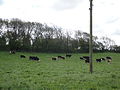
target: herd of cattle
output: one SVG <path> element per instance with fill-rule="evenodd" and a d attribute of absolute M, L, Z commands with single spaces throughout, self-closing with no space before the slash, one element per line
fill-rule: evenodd
<path fill-rule="evenodd" d="M 52 57 L 51 60 L 55 60 L 54 61 L 63 59 L 64 60 L 67 58 L 71 58 L 73 56 L 70 54 L 65 54 L 67 55 L 63 56 Z M 108 61 L 106 62 L 111 63 L 112 59 L 112 57 L 108 56 L 106 57 L 102 58 L 104 57 L 96 59 L 96 63 L 97 61 L 98 63 L 104 61 Z M 84 60 L 86 64 L 87 63 L 90 63 L 90 57 L 88 56 L 83 56 L 79 58 L 81 59 L 79 60 Z M 29 56 L 29 60 L 38 61 L 40 61 L 39 57 L 35 56 Z M 20 58 L 26 58 L 26 56 L 24 55 L 20 55 Z M 15 52 L 14 51 L 10 51 L 10 54 L 15 54 Z"/>
<path fill-rule="evenodd" d="M 104 58 L 103 57 L 95 60 L 97 61 L 95 62 L 99 62 L 106 61 L 110 64 L 112 60 L 112 57 L 108 56 Z M 79 60 L 84 60 L 85 62 L 86 63 L 90 63 L 90 57 L 88 56 L 84 56 L 79 58 L 81 59 Z"/>
<path fill-rule="evenodd" d="M 40 59 L 36 56 L 29 56 L 29 60 L 39 61 Z M 20 58 L 26 58 L 26 56 L 22 55 L 20 55 Z"/>
<path fill-rule="evenodd" d="M 52 60 L 58 60 L 62 59 L 69 58 L 73 55 L 69 54 L 66 54 L 66 56 L 62 56 L 52 57 Z"/>
<path fill-rule="evenodd" d="M 104 58 L 103 57 L 95 60 L 97 61 L 96 62 L 108 61 L 106 62 L 111 63 L 112 59 L 112 57 L 108 56 Z M 62 56 L 52 57 L 52 60 L 58 60 L 67 58 L 68 57 L 69 58 L 73 55 L 68 54 L 70 55 L 66 54 L 66 56 Z M 90 63 L 90 57 L 88 56 L 82 56 L 81 58 L 80 56 L 80 60 L 84 60 L 86 64 L 87 63 Z"/>
<path fill-rule="evenodd" d="M 68 57 L 70 58 L 72 55 L 66 55 L 66 57 L 64 56 L 53 57 L 50 59 L 54 60 L 57 60 L 64 59 Z M 41 61 L 40 60 L 37 56 L 29 56 L 29 60 Z M 20 58 L 26 58 L 26 56 L 24 55 L 20 55 Z"/>

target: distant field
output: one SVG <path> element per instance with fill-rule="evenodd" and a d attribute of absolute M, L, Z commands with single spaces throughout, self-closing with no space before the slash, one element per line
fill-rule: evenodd
<path fill-rule="evenodd" d="M 87 64 L 83 61 L 80 60 L 79 57 L 85 55 L 89 55 L 87 54 L 72 54 L 73 56 L 64 60 L 52 61 L 51 58 L 52 57 L 60 55 L 66 55 L 64 54 L 59 54 L 53 53 L 49 54 L 45 53 L 17 53 L 15 55 L 11 55 L 7 52 L 0 52 L 0 90 L 120 90 L 120 54 L 118 53 L 97 53 L 93 54 L 94 61 L 93 62 L 93 66 L 94 70 L 93 74 L 90 74 L 89 71 L 89 64 Z M 103 62 L 99 63 L 95 62 L 95 59 L 98 58 L 104 57 L 106 56 L 110 56 L 113 58 L 112 63 L 113 64 L 108 64 L 107 62 Z M 41 61 L 31 61 L 27 58 L 31 55 L 34 56 L 34 55 L 39 57 Z M 23 54 L 28 57 L 24 59 L 20 59 L 20 55 Z"/>

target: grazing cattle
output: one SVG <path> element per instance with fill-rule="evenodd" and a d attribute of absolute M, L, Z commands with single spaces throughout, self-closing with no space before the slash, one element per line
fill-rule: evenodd
<path fill-rule="evenodd" d="M 61 59 L 65 59 L 65 57 L 63 56 L 61 56 Z"/>
<path fill-rule="evenodd" d="M 96 59 L 96 62 L 101 62 L 103 60 L 101 59 Z"/>
<path fill-rule="evenodd" d="M 84 56 L 79 58 L 82 60 L 85 60 L 85 63 L 89 63 L 90 61 L 89 60 L 89 56 Z"/>
<path fill-rule="evenodd" d="M 103 62 L 104 60 L 105 62 L 105 58 L 101 58 Z"/>
<path fill-rule="evenodd" d="M 57 57 L 52 57 L 52 60 L 57 60 Z"/>
<path fill-rule="evenodd" d="M 58 60 L 59 59 L 63 56 L 58 56 Z"/>
<path fill-rule="evenodd" d="M 29 60 L 33 60 L 34 56 L 29 56 Z"/>
<path fill-rule="evenodd" d="M 39 59 L 36 55 L 35 60 L 39 61 Z"/>
<path fill-rule="evenodd" d="M 91 58 L 88 56 L 83 56 L 83 57 L 85 61 L 85 63 L 89 63 L 91 61 L 89 59 Z"/>
<path fill-rule="evenodd" d="M 112 60 L 112 58 L 110 57 L 106 57 L 107 62 L 110 64 Z"/>
<path fill-rule="evenodd" d="M 84 59 L 89 59 L 89 56 L 83 56 Z"/>
<path fill-rule="evenodd" d="M 65 57 L 63 56 L 58 56 L 58 59 L 65 59 Z"/>
<path fill-rule="evenodd" d="M 40 59 L 36 56 L 30 56 L 29 59 L 30 60 L 40 61 L 38 60 Z"/>
<path fill-rule="evenodd" d="M 90 63 L 89 59 L 87 59 L 86 58 L 85 63 Z"/>
<path fill-rule="evenodd" d="M 20 55 L 20 58 L 27 58 L 23 55 Z"/>
<path fill-rule="evenodd" d="M 106 59 L 108 59 L 112 60 L 112 58 L 110 57 L 106 57 Z"/>
<path fill-rule="evenodd" d="M 67 55 L 65 56 L 70 58 L 72 55 L 70 54 L 65 54 Z"/>

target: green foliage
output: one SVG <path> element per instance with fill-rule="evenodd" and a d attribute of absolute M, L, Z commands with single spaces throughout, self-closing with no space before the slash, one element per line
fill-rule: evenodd
<path fill-rule="evenodd" d="M 3 36 L 1 37 L 0 38 L 0 49 L 2 50 L 6 50 L 6 41 L 4 36 Z"/>
<path fill-rule="evenodd" d="M 9 45 L 9 50 L 21 51 L 25 51 L 29 52 L 30 51 L 39 52 L 43 52 L 66 53 L 72 53 L 76 52 L 87 53 L 89 52 L 89 40 L 90 36 L 89 33 L 83 32 L 79 30 L 77 31 L 75 31 L 74 37 L 72 37 L 73 35 L 74 34 L 69 31 L 65 32 L 60 28 L 55 26 L 51 26 L 51 27 L 46 24 L 43 24 L 35 22 L 25 22 L 18 19 L 6 20 L 4 20 L 0 19 L 0 50 L 6 50 L 8 47 Z M 98 42 L 98 38 L 97 36 L 93 36 L 93 51 L 96 52 L 103 52 L 107 51 L 116 52 L 120 52 L 120 47 L 115 45 L 115 42 L 109 38 L 107 37 L 102 37 L 100 42 L 99 40 Z"/>
<path fill-rule="evenodd" d="M 85 55 L 89 55 L 87 54 L 71 54 L 74 55 L 70 58 L 66 58 L 65 60 L 52 61 L 51 58 L 59 55 L 63 55 L 64 56 L 66 54 L 60 54 L 52 53 L 54 54 L 48 53 L 50 54 L 42 53 L 16 53 L 15 55 L 11 55 L 7 52 L 0 52 L 0 89 L 3 90 L 120 90 L 120 60 L 120 54 L 112 53 L 97 53 L 93 54 L 93 64 L 94 70 L 93 74 L 90 74 L 89 71 L 89 64 L 87 64 L 80 60 L 79 57 Z M 111 64 L 106 63 L 108 62 L 103 62 L 99 63 L 95 62 L 96 57 L 97 58 L 105 57 L 107 56 L 111 56 L 113 59 Z M 29 59 L 28 59 L 30 55 L 33 56 L 37 56 L 39 57 L 41 61 L 29 61 Z M 22 54 L 26 56 L 26 58 L 25 59 L 21 59 L 20 56 Z"/>

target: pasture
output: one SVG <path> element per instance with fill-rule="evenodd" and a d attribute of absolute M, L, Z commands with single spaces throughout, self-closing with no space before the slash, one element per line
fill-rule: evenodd
<path fill-rule="evenodd" d="M 58 60 L 54 61 L 50 59 L 59 55 L 65 56 L 64 55 L 66 54 L 48 53 L 24 53 L 18 52 L 15 54 L 11 55 L 7 52 L 0 52 L 0 90 L 120 90 L 120 54 L 118 53 L 97 53 L 93 54 L 93 74 L 90 74 L 89 71 L 89 64 L 88 64 L 81 60 L 79 58 L 84 55 L 89 55 L 87 54 L 72 54 L 72 56 L 71 58 L 67 58 L 64 60 Z M 98 63 L 94 60 L 97 58 L 105 57 L 107 56 L 111 56 L 113 59 L 111 64 L 109 64 L 105 61 Z M 33 61 L 29 60 L 29 56 L 31 55 L 40 57 L 40 61 Z M 22 54 L 26 56 L 26 58 L 20 58 L 21 53 Z"/>

